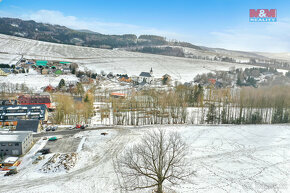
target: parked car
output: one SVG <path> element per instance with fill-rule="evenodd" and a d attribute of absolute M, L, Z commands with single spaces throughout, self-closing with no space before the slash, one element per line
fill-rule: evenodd
<path fill-rule="evenodd" d="M 78 124 L 73 128 L 76 129 L 86 129 L 84 128 L 88 127 L 88 125 L 84 125 Z"/>
<path fill-rule="evenodd" d="M 42 155 L 46 154 L 51 153 L 50 149 L 49 148 L 45 148 L 40 150 L 36 153 L 41 153 Z"/>
<path fill-rule="evenodd" d="M 55 141 L 59 138 L 55 137 L 52 137 L 47 140 L 51 141 Z"/>
<path fill-rule="evenodd" d="M 81 129 L 82 125 L 80 124 L 76 124 L 75 129 Z"/>
<path fill-rule="evenodd" d="M 4 174 L 4 176 L 8 176 L 13 175 L 18 173 L 17 170 L 18 169 L 11 169 L 11 170 Z"/>
<path fill-rule="evenodd" d="M 57 126 L 53 126 L 51 130 L 54 131 L 56 131 L 58 127 Z"/>

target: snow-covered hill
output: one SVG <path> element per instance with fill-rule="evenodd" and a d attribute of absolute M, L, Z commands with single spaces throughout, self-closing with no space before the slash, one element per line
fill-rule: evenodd
<path fill-rule="evenodd" d="M 219 70 L 227 70 L 231 67 L 242 68 L 249 67 L 249 65 L 225 62 L 213 61 L 209 61 L 186 58 L 165 56 L 124 51 L 120 50 L 112 50 L 75 46 L 60 44 L 50 43 L 11 36 L 0 34 L 0 63 L 5 63 L 14 64 L 20 59 L 22 54 L 26 58 L 35 59 L 39 59 L 69 61 L 78 63 L 84 69 L 86 68 L 96 72 L 103 70 L 106 72 L 121 73 L 126 73 L 130 75 L 139 75 L 140 72 L 145 71 L 149 71 L 152 66 L 155 77 L 160 77 L 166 73 L 172 76 L 173 78 L 183 82 L 192 80 L 197 74 Z"/>

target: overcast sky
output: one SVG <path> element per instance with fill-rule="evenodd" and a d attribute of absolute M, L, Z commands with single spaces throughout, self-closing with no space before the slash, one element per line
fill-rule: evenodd
<path fill-rule="evenodd" d="M 161 0 L 84 0 L 80 1 L 68 0 L 51 0 L 47 1 L 41 0 L 0 0 L 0 17 L 13 17 L 27 20 L 30 19 L 40 22 L 63 25 L 75 29 L 87 29 L 101 33 L 108 34 L 152 34 L 164 36 L 170 39 L 176 39 L 182 41 L 186 41 L 198 45 L 238 50 L 253 51 L 282 52 L 290 52 L 290 0 L 258 0 Z M 277 9 L 277 18 L 278 22 L 272 23 L 249 23 L 249 9 Z"/>

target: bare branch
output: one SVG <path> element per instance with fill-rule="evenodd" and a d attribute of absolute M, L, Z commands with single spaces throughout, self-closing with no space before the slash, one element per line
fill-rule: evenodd
<path fill-rule="evenodd" d="M 123 183 L 125 184 L 126 190 L 132 190 L 156 187 L 157 189 L 157 193 L 163 193 L 163 182 L 166 181 L 173 184 L 184 181 L 193 174 L 188 166 L 189 166 L 186 161 L 187 147 L 178 133 L 168 133 L 163 130 L 159 129 L 148 133 L 142 138 L 141 142 L 128 149 L 117 159 L 118 167 L 118 171 L 123 178 Z"/>

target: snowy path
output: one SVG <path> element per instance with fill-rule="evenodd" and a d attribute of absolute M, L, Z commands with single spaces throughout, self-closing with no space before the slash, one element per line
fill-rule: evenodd
<path fill-rule="evenodd" d="M 214 192 L 218 193 L 229 192 L 272 192 L 285 193 L 290 191 L 290 125 L 256 125 L 234 126 L 229 125 L 227 126 L 162 126 L 162 128 L 172 131 L 179 131 L 189 146 L 190 152 L 188 157 L 192 162 L 192 166 L 196 171 L 196 175 L 191 180 L 194 184 L 182 184 L 178 186 L 169 186 L 169 188 L 175 190 L 176 193 L 207 192 Z M 8 178 L 2 178 L 2 183 L 0 187 L 0 192 L 35 192 L 39 193 L 44 192 L 75 192 L 88 193 L 92 192 L 101 193 L 121 193 L 118 183 L 118 178 L 114 171 L 113 160 L 126 146 L 139 139 L 145 131 L 155 128 L 153 127 L 140 127 L 138 128 L 129 127 L 121 129 L 113 129 L 105 131 L 87 131 L 76 134 L 79 137 L 85 137 L 83 148 L 79 153 L 79 159 L 75 168 L 67 173 L 55 174 L 56 175 L 43 174 L 38 178 L 28 178 L 22 179 L 20 175 L 13 176 Z M 101 136 L 100 132 L 108 132 L 109 136 Z M 10 184 L 11 180 L 18 181 L 12 187 Z M 143 190 L 137 193 L 152 192 Z"/>

